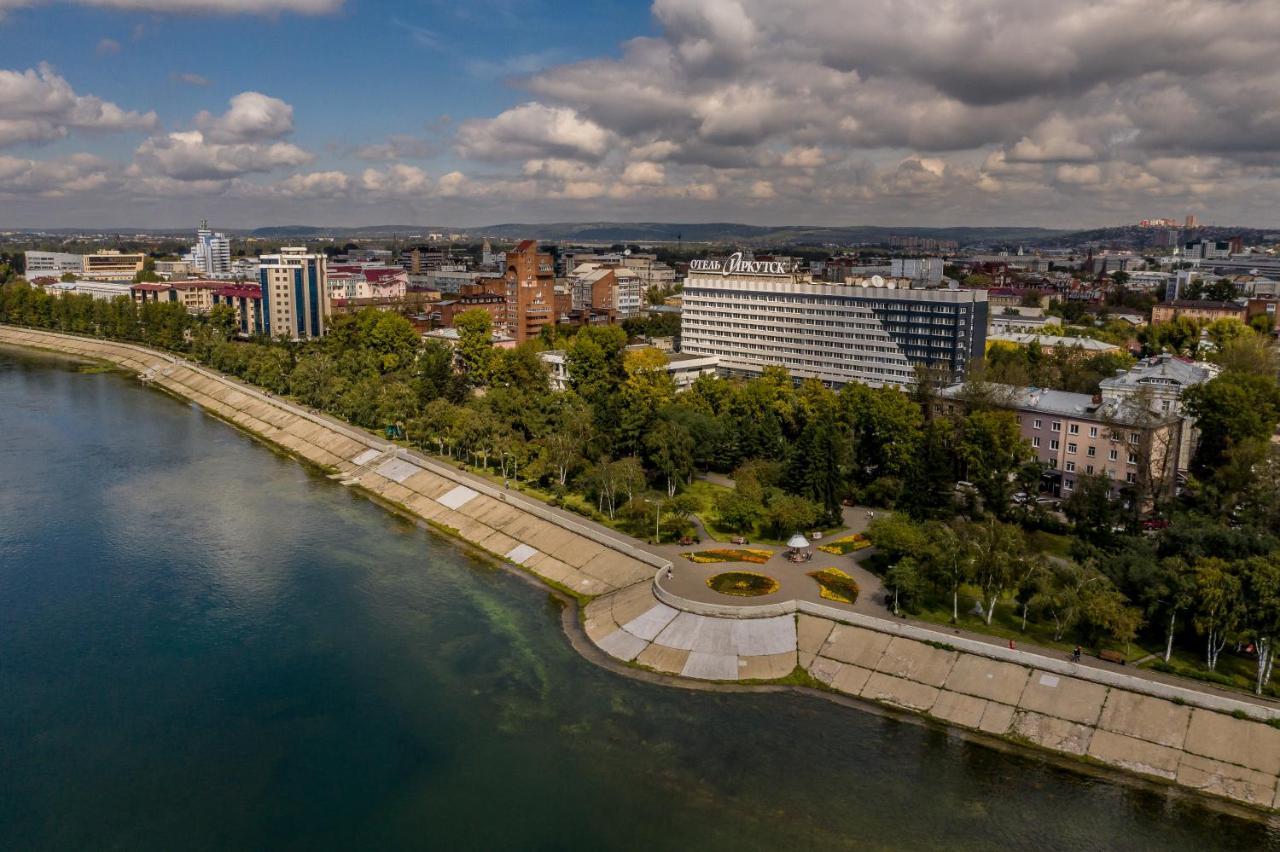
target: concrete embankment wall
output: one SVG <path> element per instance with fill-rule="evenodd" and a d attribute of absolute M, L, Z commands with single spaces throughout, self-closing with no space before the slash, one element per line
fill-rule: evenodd
<path fill-rule="evenodd" d="M 519 565 L 543 579 L 583 596 L 599 595 L 647 580 L 665 561 L 585 523 L 415 453 L 171 355 L 135 345 L 0 325 L 0 343 L 52 350 L 107 361 L 136 372 L 146 380 L 178 396 L 189 399 L 215 415 L 336 474 L 345 485 L 359 485 L 499 557 Z"/>
<path fill-rule="evenodd" d="M 599 647 L 617 658 L 683 677 L 736 681 L 782 677 L 798 665 L 836 692 L 925 715 L 946 723 L 1150 777 L 1265 809 L 1280 809 L 1280 731 L 1265 722 L 1280 716 L 1276 709 L 1205 692 L 992 645 L 921 627 L 804 601 L 761 607 L 726 607 L 685 600 L 661 588 L 661 575 L 647 587 L 633 587 L 593 600 L 586 610 L 586 633 Z"/>

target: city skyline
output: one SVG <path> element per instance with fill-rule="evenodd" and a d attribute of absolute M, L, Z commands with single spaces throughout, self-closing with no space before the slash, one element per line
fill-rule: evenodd
<path fill-rule="evenodd" d="M 0 68 L 0 227 L 161 226 L 207 218 L 228 229 L 283 224 L 358 226 L 401 221 L 467 227 L 507 221 L 716 221 L 1082 227 L 1167 216 L 1270 227 L 1280 224 L 1268 201 L 1277 189 L 1277 59 L 1268 46 L 1280 29 L 1280 11 L 1263 2 L 1119 2 L 1104 6 L 981 0 L 965 4 L 922 2 L 908 8 L 879 0 L 789 4 L 785 10 L 756 0 L 617 2 L 590 6 L 520 0 L 417 6 L 356 0 L 99 0 L 53 3 L 0 0 L 0 29 L 10 47 Z"/>

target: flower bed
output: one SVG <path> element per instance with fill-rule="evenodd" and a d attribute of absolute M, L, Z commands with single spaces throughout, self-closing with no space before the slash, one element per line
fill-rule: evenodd
<path fill-rule="evenodd" d="M 859 587 L 853 578 L 839 569 L 833 567 L 807 573 L 819 584 L 821 597 L 825 599 L 851 604 L 856 601 L 859 591 Z"/>
<path fill-rule="evenodd" d="M 765 564 L 774 554 L 770 551 L 760 549 L 742 548 L 735 549 L 725 548 L 719 548 L 681 554 L 687 559 L 697 564 L 702 564 L 726 562 L 745 562 L 755 564 Z"/>
<path fill-rule="evenodd" d="M 715 575 L 706 581 L 709 588 L 721 594 L 746 597 L 764 595 L 777 591 L 779 587 L 778 581 L 768 576 L 752 572 L 727 572 Z"/>
<path fill-rule="evenodd" d="M 871 541 L 861 534 L 853 534 L 818 546 L 817 550 L 836 555 L 844 555 L 871 546 Z"/>

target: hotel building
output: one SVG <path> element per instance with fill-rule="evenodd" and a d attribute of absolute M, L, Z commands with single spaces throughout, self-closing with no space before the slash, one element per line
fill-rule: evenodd
<path fill-rule="evenodd" d="M 724 260 L 694 261 L 683 287 L 681 352 L 718 357 L 722 371 L 756 376 L 767 366 L 782 366 L 797 378 L 813 377 L 835 387 L 856 381 L 873 385 L 911 385 L 916 364 L 942 369 L 955 380 L 962 380 L 970 360 L 983 356 L 988 322 L 986 292 L 952 289 L 901 289 L 886 284 L 877 275 L 861 284 L 816 283 L 795 272 L 785 262 L 744 260 L 737 255 Z"/>

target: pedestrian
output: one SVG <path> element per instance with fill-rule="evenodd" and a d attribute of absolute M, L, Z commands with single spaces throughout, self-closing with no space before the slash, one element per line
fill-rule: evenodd
<path fill-rule="evenodd" d="M 666 573 L 666 579 L 671 580 L 673 577 L 673 569 L 669 566 Z"/>
<path fill-rule="evenodd" d="M 1072 658 L 1073 662 L 1078 663 L 1081 658 L 1082 650 L 1080 646 L 1076 645 L 1072 653 Z"/>
<path fill-rule="evenodd" d="M 1011 638 L 1008 643 L 1009 650 L 1017 650 L 1015 641 Z"/>

